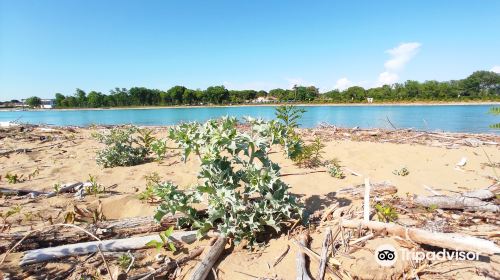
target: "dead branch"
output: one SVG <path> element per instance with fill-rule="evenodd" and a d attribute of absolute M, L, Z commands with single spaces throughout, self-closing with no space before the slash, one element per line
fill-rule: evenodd
<path fill-rule="evenodd" d="M 325 234 L 325 238 L 322 245 L 322 249 L 320 262 L 317 279 L 322 280 L 323 280 L 325 272 L 327 259 L 328 257 L 328 252 L 330 245 L 332 242 L 332 232 L 330 227 L 328 227 Z"/>
<path fill-rule="evenodd" d="M 301 250 L 300 249 L 297 253 L 296 258 L 296 264 L 297 274 L 296 279 L 299 280 L 312 280 L 307 271 L 305 255 L 303 251 Z M 298 239 L 299 244 L 305 247 L 307 247 L 309 237 L 308 234 L 301 234 Z"/>
<path fill-rule="evenodd" d="M 227 242 L 227 237 L 223 236 L 219 236 L 214 245 L 210 247 L 200 263 L 195 267 L 194 271 L 189 279 L 192 280 L 205 280 L 207 276 L 210 272 L 213 266 L 223 251 Z"/>

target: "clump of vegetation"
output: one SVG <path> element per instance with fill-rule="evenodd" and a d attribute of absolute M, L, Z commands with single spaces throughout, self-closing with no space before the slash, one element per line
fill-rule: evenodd
<path fill-rule="evenodd" d="M 338 161 L 336 160 L 334 160 L 329 167 L 328 171 L 331 176 L 338 179 L 342 179 L 345 178 L 345 175 Z"/>
<path fill-rule="evenodd" d="M 118 260 L 118 265 L 124 270 L 128 269 L 128 268 L 132 262 L 132 260 L 131 256 L 127 253 L 128 254 L 123 254 L 118 257 L 117 262 Z"/>
<path fill-rule="evenodd" d="M 154 240 L 149 241 L 146 245 L 146 246 L 155 247 L 158 251 L 162 248 L 168 248 L 170 251 L 175 252 L 176 248 L 173 242 L 169 241 L 169 237 L 173 234 L 174 228 L 172 225 L 170 228 L 164 231 L 159 233 L 160 241 Z"/>
<path fill-rule="evenodd" d="M 155 139 L 151 144 L 151 150 L 156 156 L 156 160 L 158 161 L 162 161 L 166 156 L 168 150 L 167 143 L 165 140 L 159 139 Z"/>
<path fill-rule="evenodd" d="M 376 213 L 379 221 L 386 222 L 393 222 L 398 219 L 398 214 L 395 208 L 390 205 L 388 205 L 376 204 L 375 207 Z"/>
<path fill-rule="evenodd" d="M 279 144 L 283 146 L 288 157 L 295 161 L 300 160 L 301 155 L 303 151 L 304 144 L 300 136 L 296 131 L 300 124 L 298 122 L 299 120 L 306 111 L 306 110 L 290 105 L 286 105 L 277 107 L 275 113 L 277 121 L 282 127 L 282 134 L 279 140 Z"/>
<path fill-rule="evenodd" d="M 138 195 L 139 199 L 151 203 L 153 203 L 155 199 L 155 193 L 154 188 L 155 186 L 160 184 L 161 182 L 161 178 L 157 172 L 153 172 L 150 174 L 143 177 L 146 179 L 146 190 L 145 190 Z"/>
<path fill-rule="evenodd" d="M 118 166 L 133 166 L 145 162 L 150 151 L 151 137 L 147 132 L 140 132 L 141 130 L 134 126 L 126 126 L 128 127 L 121 128 L 117 127 L 110 130 L 109 133 L 94 133 L 93 137 L 106 146 L 103 150 L 97 152 L 96 162 L 106 168 Z"/>
<path fill-rule="evenodd" d="M 325 165 L 326 161 L 323 161 L 323 156 L 324 152 L 323 149 L 325 146 L 319 137 L 316 137 L 314 141 L 311 144 L 303 146 L 301 152 L 296 156 L 294 161 L 300 166 L 304 167 L 313 168 Z"/>
<path fill-rule="evenodd" d="M 15 174 L 7 173 L 5 176 L 6 179 L 9 184 L 16 184 L 21 182 L 25 180 L 23 180 L 23 175 L 18 175 L 17 173 Z"/>
<path fill-rule="evenodd" d="M 280 179 L 280 167 L 267 156 L 270 146 L 276 144 L 284 144 L 295 145 L 295 143 L 284 141 L 289 132 L 287 127 L 279 122 L 247 118 L 247 122 L 251 128 L 251 133 L 243 133 L 236 129 L 237 122 L 235 118 L 226 117 L 218 120 L 211 120 L 203 124 L 192 122 L 179 125 L 169 130 L 169 138 L 175 142 L 181 150 L 184 162 L 191 155 L 197 156 L 201 163 L 201 170 L 198 176 L 200 183 L 191 191 L 183 191 L 169 181 L 155 185 L 155 195 L 162 200 L 154 217 L 159 221 L 165 214 L 179 212 L 184 213 L 185 217 L 178 220 L 179 226 L 191 226 L 198 229 L 198 235 L 202 236 L 214 227 L 223 235 L 233 238 L 236 243 L 246 239 L 250 246 L 254 243 L 256 234 L 271 226 L 277 231 L 291 219 L 300 219 L 302 211 L 295 197 L 288 192 L 289 186 Z M 193 204 L 203 201 L 209 206 L 205 215 L 199 215 Z M 284 149 L 290 152 L 290 145 Z"/>
<path fill-rule="evenodd" d="M 95 196 L 96 196 L 101 193 L 105 192 L 105 190 L 104 186 L 103 186 L 97 182 L 97 177 L 93 175 L 89 174 L 89 178 L 88 181 L 90 184 L 90 185 L 85 187 L 85 193 L 88 194 L 92 194 Z"/>
<path fill-rule="evenodd" d="M 395 175 L 401 176 L 405 176 L 409 175 L 410 172 L 409 171 L 406 167 L 404 167 L 398 170 L 399 169 L 397 169 L 392 172 Z"/>
<path fill-rule="evenodd" d="M 8 218 L 16 214 L 20 213 L 22 206 L 18 205 L 17 206 L 13 206 L 9 208 L 6 212 L 0 212 L 0 217 L 2 220 L 2 227 L 0 228 L 0 232 L 3 232 L 5 229 L 10 227 L 10 225 L 7 221 Z"/>

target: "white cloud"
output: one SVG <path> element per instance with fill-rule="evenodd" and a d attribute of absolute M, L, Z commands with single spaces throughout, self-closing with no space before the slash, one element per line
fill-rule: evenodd
<path fill-rule="evenodd" d="M 377 81 L 375 86 L 379 87 L 385 85 L 389 85 L 393 84 L 399 80 L 399 75 L 395 73 L 391 73 L 391 72 L 386 71 L 381 73 L 380 73 Z"/>
<path fill-rule="evenodd" d="M 336 81 L 334 88 L 342 91 L 352 86 L 353 84 L 353 82 L 348 79 L 349 78 L 343 77 Z"/>
<path fill-rule="evenodd" d="M 493 67 L 490 71 L 500 74 L 500 66 L 498 65 L 497 65 Z"/>
<path fill-rule="evenodd" d="M 395 71 L 401 70 L 417 53 L 421 46 L 421 44 L 417 42 L 413 42 L 409 43 L 402 43 L 398 46 L 392 49 L 385 51 L 390 54 L 392 58 L 384 63 L 384 67 L 385 65 L 386 70 Z"/>

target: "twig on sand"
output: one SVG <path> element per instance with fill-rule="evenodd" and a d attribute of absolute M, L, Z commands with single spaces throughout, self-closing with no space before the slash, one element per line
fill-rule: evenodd
<path fill-rule="evenodd" d="M 307 271 L 306 264 L 305 254 L 302 249 L 297 252 L 296 259 L 296 266 L 297 272 L 296 279 L 299 280 L 311 280 L 311 278 L 308 273 Z M 309 238 L 308 234 L 301 234 L 299 237 L 298 243 L 302 246 L 307 248 L 308 238 Z"/>

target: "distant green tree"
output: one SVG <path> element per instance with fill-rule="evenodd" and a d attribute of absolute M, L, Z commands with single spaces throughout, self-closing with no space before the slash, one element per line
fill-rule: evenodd
<path fill-rule="evenodd" d="M 26 99 L 25 102 L 30 108 L 37 108 L 41 106 L 41 98 L 40 98 L 36 96 L 33 96 Z"/>
<path fill-rule="evenodd" d="M 208 87 L 205 91 L 206 96 L 208 99 L 208 101 L 214 104 L 220 104 L 224 103 L 229 100 L 229 93 L 227 89 L 223 86 L 210 86 L 212 87 Z"/>
<path fill-rule="evenodd" d="M 64 107 L 64 103 L 65 97 L 64 95 L 60 93 L 56 93 L 55 95 L 55 99 L 56 107 L 59 108 Z"/>

